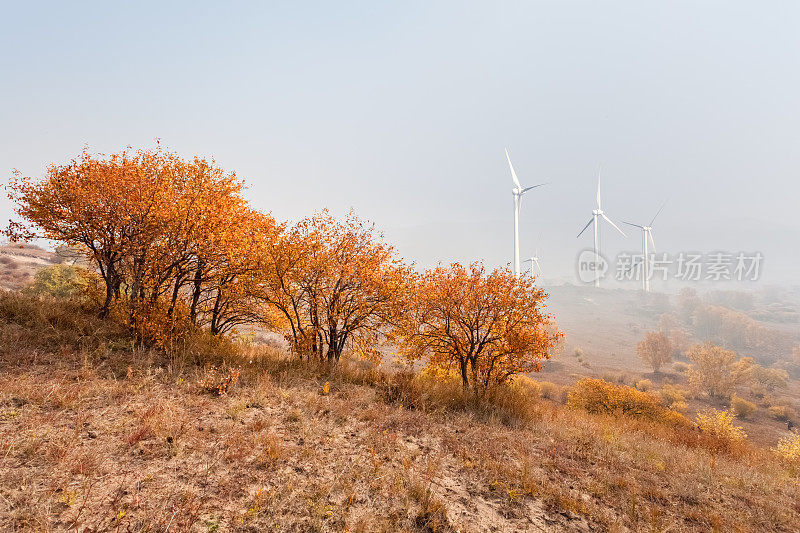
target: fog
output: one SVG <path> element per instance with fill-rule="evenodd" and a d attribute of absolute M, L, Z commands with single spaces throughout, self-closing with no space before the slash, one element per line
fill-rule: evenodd
<path fill-rule="evenodd" d="M 549 182 L 525 195 L 521 215 L 521 256 L 538 250 L 545 283 L 576 282 L 577 252 L 592 247 L 591 230 L 575 239 L 594 209 L 597 168 L 602 165 L 603 210 L 616 222 L 646 223 L 667 200 L 653 230 L 658 252 L 762 252 L 761 284 L 795 283 L 800 225 L 795 213 L 798 196 L 800 59 L 796 24 L 800 5 L 790 2 L 679 2 L 659 3 L 619 2 L 399 3 L 391 7 L 369 3 L 230 6 L 186 3 L 8 5 L 0 25 L 0 125 L 0 169 L 5 180 L 14 168 L 38 177 L 47 164 L 75 157 L 85 145 L 100 153 L 154 145 L 154 138 L 182 154 L 211 157 L 248 180 L 250 201 L 279 218 L 296 219 L 324 207 L 340 215 L 351 208 L 380 227 L 405 258 L 425 267 L 441 262 L 482 260 L 492 267 L 508 265 L 512 252 L 512 183 L 504 153 L 507 146 L 523 186 Z M 600 249 L 609 259 L 621 251 L 640 252 L 640 234 L 626 226 L 627 240 L 604 224 Z M 0 203 L 0 218 L 12 218 L 12 207 L 5 198 Z M 654 283 L 655 290 L 678 290 L 683 283 Z M 746 289 L 754 284 L 732 281 L 725 288 Z M 606 280 L 608 286 L 638 287 Z"/>

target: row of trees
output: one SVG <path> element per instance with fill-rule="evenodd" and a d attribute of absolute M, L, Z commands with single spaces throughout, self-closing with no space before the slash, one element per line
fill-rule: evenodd
<path fill-rule="evenodd" d="M 788 383 L 788 373 L 784 370 L 776 368 L 767 368 L 757 364 L 752 357 L 740 358 L 734 351 L 726 349 L 709 342 L 692 345 L 685 353 L 691 364 L 688 368 L 690 382 L 695 389 L 703 392 L 712 399 L 729 397 L 736 392 L 737 386 L 746 384 L 762 394 L 786 387 Z M 637 344 L 637 352 L 641 359 L 657 373 L 664 366 L 672 362 L 673 347 L 667 334 L 661 331 L 647 333 L 644 339 Z"/>
<path fill-rule="evenodd" d="M 374 228 L 351 214 L 340 220 L 323 211 L 293 224 L 275 221 L 271 216 L 252 208 L 243 196 L 244 182 L 233 173 L 225 172 L 213 162 L 198 158 L 187 160 L 158 148 L 154 150 L 128 150 L 106 157 L 86 152 L 67 164 L 50 166 L 42 180 L 15 174 L 7 189 L 21 220 L 8 226 L 7 234 L 12 240 L 47 238 L 84 255 L 103 279 L 99 315 L 124 319 L 141 340 L 149 342 L 171 339 L 192 328 L 204 328 L 214 335 L 222 335 L 243 324 L 258 324 L 284 333 L 296 355 L 336 363 L 347 348 L 365 357 L 380 359 L 382 344 L 395 343 L 407 358 L 460 373 L 464 387 L 481 391 L 518 373 L 537 370 L 561 336 L 544 307 L 547 294 L 534 287 L 531 280 L 500 269 L 487 273 L 481 265 L 441 267 L 422 273 L 402 261 Z"/>

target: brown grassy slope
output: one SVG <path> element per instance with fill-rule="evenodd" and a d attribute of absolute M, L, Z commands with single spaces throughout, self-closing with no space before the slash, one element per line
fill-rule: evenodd
<path fill-rule="evenodd" d="M 792 531 L 800 528 L 800 490 L 796 473 L 763 450 L 749 449 L 740 457 L 713 456 L 703 448 L 686 446 L 668 429 L 612 416 L 593 416 L 544 401 L 498 407 L 448 409 L 442 394 L 406 386 L 376 372 L 341 370 L 331 374 L 268 354 L 250 353 L 233 362 L 242 366 L 241 384 L 228 395 L 216 396 L 200 391 L 201 367 L 173 364 L 148 351 L 131 352 L 121 331 L 61 303 L 31 301 L 17 295 L 0 294 L 0 489 L 0 521 L 4 530 L 239 531 L 410 531 L 693 530 Z M 325 380 L 332 382 L 329 395 L 322 394 Z"/>
<path fill-rule="evenodd" d="M 35 245 L 23 243 L 0 244 L 0 289 L 13 290 L 19 290 L 32 281 L 34 276 L 39 269 L 53 264 L 58 261 L 56 254 Z"/>

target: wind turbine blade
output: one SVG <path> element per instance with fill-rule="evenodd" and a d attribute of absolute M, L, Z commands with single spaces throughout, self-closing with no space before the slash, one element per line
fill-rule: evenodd
<path fill-rule="evenodd" d="M 648 226 L 652 226 L 653 223 L 657 217 L 663 209 L 667 202 L 665 201 L 655 215 Z"/>
<path fill-rule="evenodd" d="M 512 176 L 512 179 L 517 189 L 522 189 L 521 185 L 519 181 L 513 166 L 511 162 L 509 154 L 507 149 L 506 147 L 505 151 L 509 165 Z"/>
<path fill-rule="evenodd" d="M 526 259 L 522 262 L 525 263 L 530 262 L 533 260 L 531 259 Z"/>
<path fill-rule="evenodd" d="M 544 184 L 540 184 L 532 186 L 525 188 L 520 192 L 523 193 L 529 190 L 549 184 L 547 183 L 542 183 Z"/>
<path fill-rule="evenodd" d="M 629 223 L 631 222 L 622 221 L 623 224 L 626 224 L 631 226 L 641 228 L 639 229 L 644 229 L 643 226 L 637 224 Z"/>
<path fill-rule="evenodd" d="M 621 234 L 625 237 L 627 237 L 627 235 L 612 221 L 603 213 L 601 216 L 616 229 Z"/>
<path fill-rule="evenodd" d="M 650 230 L 647 231 L 651 243 L 653 247 L 653 251 L 655 252 L 656 250 L 656 246 L 652 235 L 652 231 Z"/>
<path fill-rule="evenodd" d="M 577 236 L 578 237 L 591 225 L 594 220 L 594 217 L 592 217 L 586 225 Z"/>
<path fill-rule="evenodd" d="M 599 166 L 598 171 L 597 194 L 596 197 L 597 205 L 598 209 L 601 209 L 601 204 L 600 183 L 600 176 L 601 170 Z"/>
<path fill-rule="evenodd" d="M 543 272 L 541 268 L 538 260 L 535 261 L 536 266 L 540 273 L 541 274 L 543 275 Z"/>

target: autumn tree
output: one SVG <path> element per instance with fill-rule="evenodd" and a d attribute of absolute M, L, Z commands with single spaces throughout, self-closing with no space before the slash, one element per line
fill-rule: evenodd
<path fill-rule="evenodd" d="M 172 327 L 167 324 L 186 318 L 197 326 L 208 326 L 213 334 L 224 333 L 236 325 L 263 319 L 255 310 L 255 275 L 259 270 L 259 260 L 277 225 L 272 218 L 251 209 L 241 195 L 244 184 L 234 173 L 226 172 L 214 163 L 200 158 L 184 159 L 159 147 L 154 150 L 127 150 L 107 157 L 90 155 L 86 150 L 79 158 L 64 165 L 52 165 L 42 181 L 16 175 L 9 188 L 23 222 L 12 223 L 6 232 L 13 238 L 45 237 L 82 251 L 95 264 L 105 283 L 106 293 L 100 311 L 101 316 L 107 316 L 114 301 L 124 301 L 132 328 L 138 331 L 143 322 L 159 322 L 148 326 L 151 331 Z"/>
<path fill-rule="evenodd" d="M 754 392 L 763 395 L 768 392 L 773 392 L 779 388 L 785 388 L 788 384 L 789 375 L 787 371 L 779 368 L 768 368 L 758 364 L 752 357 L 744 357 L 739 362 L 736 369 L 741 381 L 749 384 Z"/>
<path fill-rule="evenodd" d="M 644 363 L 653 368 L 654 372 L 658 373 L 661 367 L 668 364 L 672 361 L 672 346 L 668 337 L 662 332 L 647 332 L 644 340 L 640 341 L 637 346 L 637 353 Z"/>
<path fill-rule="evenodd" d="M 409 268 L 396 258 L 393 248 L 384 242 L 374 228 L 351 213 L 342 220 L 335 219 L 326 210 L 298 222 L 275 241 L 264 264 L 262 300 L 278 310 L 286 325 L 287 335 L 297 353 L 310 355 L 322 361 L 337 363 L 348 345 L 364 357 L 377 358 L 379 339 L 386 333 L 386 326 L 399 314 L 398 298 L 411 274 Z"/>
<path fill-rule="evenodd" d="M 725 349 L 724 349 L 709 342 L 695 345 L 686 353 L 691 362 L 689 373 L 690 382 L 693 387 L 707 394 L 710 398 L 727 397 L 731 395 L 742 378 L 741 368 L 737 366 L 737 356 L 735 352 Z"/>
<path fill-rule="evenodd" d="M 551 351 L 562 336 L 549 315 L 544 313 L 544 304 L 548 295 L 541 289 L 534 286 L 532 278 L 517 276 L 506 270 L 497 270 L 487 273 L 482 265 L 474 264 L 467 268 L 456 263 L 448 267 L 440 266 L 421 275 L 407 303 L 407 309 L 395 331 L 398 343 L 407 358 L 412 361 L 424 360 L 429 367 L 448 371 L 455 370 L 461 378 L 463 388 L 481 394 L 494 385 L 504 382 L 514 375 L 542 370 L 541 361 L 550 357 Z"/>
<path fill-rule="evenodd" d="M 12 240 L 27 239 L 40 237 L 58 241 L 63 244 L 82 247 L 97 267 L 105 283 L 106 293 L 100 312 L 101 316 L 107 316 L 114 297 L 119 297 L 122 280 L 123 250 L 129 246 L 134 223 L 128 210 L 127 191 L 136 186 L 134 177 L 142 174 L 125 172 L 132 166 L 128 152 L 103 160 L 93 157 L 85 150 L 80 157 L 64 165 L 52 165 L 47 169 L 45 178 L 41 180 L 25 177 L 16 170 L 8 187 L 10 198 L 17 204 L 16 213 L 26 222 L 13 222 L 6 231 Z"/>

